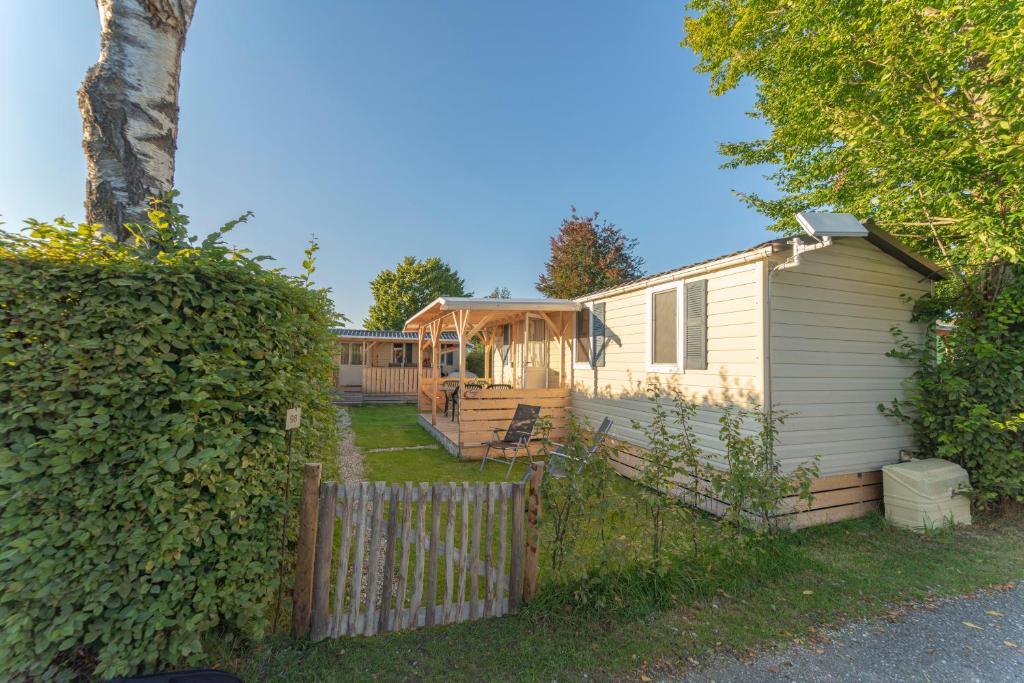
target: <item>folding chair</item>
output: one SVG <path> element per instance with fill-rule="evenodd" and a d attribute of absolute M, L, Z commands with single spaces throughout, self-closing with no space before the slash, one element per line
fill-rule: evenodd
<path fill-rule="evenodd" d="M 532 463 L 532 455 L 529 449 L 529 443 L 539 416 L 541 408 L 537 406 L 518 404 L 514 415 L 503 437 L 498 429 L 493 429 L 494 439 L 487 443 L 481 469 L 485 466 L 492 449 L 501 451 L 501 456 L 489 458 L 492 460 L 509 459 L 509 465 L 506 480 L 510 474 L 513 466 L 520 450 L 525 449 L 527 455 Z M 511 457 L 507 456 L 511 450 Z"/>
<path fill-rule="evenodd" d="M 574 474 L 578 474 L 585 463 L 585 458 L 567 455 L 564 444 L 553 443 L 554 449 L 549 455 L 547 469 L 550 475 L 556 478 L 564 478 L 569 472 L 569 461 L 576 461 Z M 612 426 L 612 419 L 605 417 L 593 437 L 586 451 L 587 457 L 592 456 L 598 449 Z"/>

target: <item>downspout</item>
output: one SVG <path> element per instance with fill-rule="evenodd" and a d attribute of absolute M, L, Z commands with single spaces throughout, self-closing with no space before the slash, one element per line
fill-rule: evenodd
<path fill-rule="evenodd" d="M 772 394 L 772 361 L 771 352 L 772 320 L 771 316 L 772 304 L 772 276 L 778 271 L 796 268 L 801 264 L 801 257 L 803 253 L 827 248 L 833 244 L 832 238 L 828 236 L 822 236 L 815 244 L 806 245 L 797 237 L 789 241 L 793 251 L 791 256 L 783 262 L 768 269 L 765 302 L 765 318 L 764 345 L 766 370 L 764 374 L 764 404 L 762 408 L 766 413 L 771 411 L 773 407 Z"/>

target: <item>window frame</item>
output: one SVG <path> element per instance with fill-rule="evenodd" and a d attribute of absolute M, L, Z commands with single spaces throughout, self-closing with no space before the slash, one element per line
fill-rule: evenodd
<path fill-rule="evenodd" d="M 588 310 L 588 324 L 587 337 L 590 341 L 589 357 L 588 361 L 577 361 L 578 329 L 575 317 L 573 323 L 572 354 L 573 368 L 579 370 L 591 370 L 595 368 L 594 361 L 593 335 L 594 327 L 593 302 L 586 302 L 582 304 L 582 308 Z M 579 312 L 574 315 L 578 316 Z"/>
<path fill-rule="evenodd" d="M 650 287 L 645 292 L 646 303 L 645 320 L 646 331 L 645 340 L 645 351 L 646 369 L 648 373 L 661 373 L 676 374 L 684 372 L 683 361 L 685 324 L 684 320 L 685 308 L 684 302 L 685 294 L 685 280 L 678 280 L 656 286 Z M 676 309 L 676 346 L 675 363 L 655 363 L 653 359 L 654 355 L 654 295 L 675 289 Z"/>

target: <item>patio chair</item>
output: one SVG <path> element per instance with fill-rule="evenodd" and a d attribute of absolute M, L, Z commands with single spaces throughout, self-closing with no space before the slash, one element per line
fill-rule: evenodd
<path fill-rule="evenodd" d="M 506 480 L 510 474 L 520 450 L 524 449 L 532 464 L 532 455 L 529 449 L 529 443 L 540 414 L 541 407 L 522 404 L 518 404 L 509 426 L 502 437 L 500 429 L 493 429 L 494 438 L 486 444 L 485 454 L 481 466 L 482 471 L 488 459 L 495 461 L 508 458 L 509 464 Z M 501 451 L 501 457 L 490 457 L 491 449 Z"/>
<path fill-rule="evenodd" d="M 495 384 L 490 384 L 486 389 L 512 389 L 512 385 L 505 383 L 499 383 Z"/>
<path fill-rule="evenodd" d="M 458 380 L 443 380 L 440 386 L 445 398 L 444 415 L 447 416 L 449 408 L 451 396 L 451 390 L 457 387 L 459 383 Z"/>
<path fill-rule="evenodd" d="M 452 421 L 456 421 L 459 410 L 460 398 L 460 390 L 461 388 L 457 383 L 453 390 L 449 392 L 451 403 L 451 417 Z"/>
<path fill-rule="evenodd" d="M 574 474 L 578 474 L 585 464 L 585 459 L 577 456 L 571 456 L 567 453 L 564 445 L 552 442 L 554 449 L 549 455 L 547 469 L 550 475 L 556 478 L 563 478 L 569 474 L 570 462 L 574 462 Z M 612 423 L 611 418 L 605 417 L 594 434 L 590 444 L 586 450 L 586 456 L 591 456 L 595 453 L 602 443 L 610 430 Z"/>

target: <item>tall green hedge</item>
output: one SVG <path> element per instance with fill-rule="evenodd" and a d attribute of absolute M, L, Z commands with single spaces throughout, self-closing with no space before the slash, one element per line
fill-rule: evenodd
<path fill-rule="evenodd" d="M 92 227 L 36 224 L 29 235 L 0 232 L 0 574 L 0 678 L 122 675 L 163 666 L 180 666 L 201 659 L 203 633 L 225 627 L 257 638 L 266 628 L 277 581 L 285 460 L 283 421 L 288 406 L 303 407 L 303 423 L 296 440 L 297 461 L 332 457 L 336 435 L 328 388 L 333 308 L 325 291 L 261 266 L 262 260 L 224 246 L 219 231 L 202 243 L 188 236 L 175 204 L 163 204 L 138 244 L 124 245 L 97 237 Z"/>

